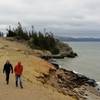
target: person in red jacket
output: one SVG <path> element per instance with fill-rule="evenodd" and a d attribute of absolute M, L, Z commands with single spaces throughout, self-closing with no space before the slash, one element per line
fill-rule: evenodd
<path fill-rule="evenodd" d="M 16 87 L 18 87 L 18 83 L 19 83 L 21 88 L 23 88 L 22 82 L 21 78 L 23 70 L 23 65 L 22 67 L 21 62 L 17 62 L 19 63 L 15 66 L 14 70 L 16 78 Z"/>

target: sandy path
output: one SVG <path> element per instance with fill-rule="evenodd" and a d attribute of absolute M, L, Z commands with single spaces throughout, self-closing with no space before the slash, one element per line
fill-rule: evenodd
<path fill-rule="evenodd" d="M 69 100 L 73 100 L 69 98 L 71 97 L 68 97 L 56 92 L 57 91 L 52 91 L 52 90 L 46 87 L 42 87 L 37 84 L 33 84 L 24 79 L 23 78 L 23 82 L 24 88 L 22 89 L 19 88 L 21 87 L 16 88 L 15 86 L 15 82 L 14 75 L 11 75 L 10 80 L 10 81 L 9 85 L 6 85 L 5 78 L 5 77 L 1 72 L 0 75 L 0 81 L 1 79 L 0 84 L 0 100 L 67 100 L 65 99 Z"/>
<path fill-rule="evenodd" d="M 36 57 L 34 57 L 31 55 L 25 55 L 22 50 L 20 52 L 15 49 L 27 50 L 25 49 L 28 49 L 24 46 L 20 44 L 15 42 L 11 42 L 4 39 L 0 39 L 0 100 L 74 100 L 74 99 L 68 96 L 62 95 L 62 94 L 57 92 L 56 90 L 51 87 L 47 86 L 43 86 L 43 84 L 42 84 L 36 80 L 35 75 L 39 73 L 37 72 L 44 72 L 49 69 L 47 68 L 51 65 L 49 65 L 45 62 Z M 15 86 L 15 76 L 11 74 L 10 77 L 10 81 L 9 85 L 6 85 L 5 78 L 5 74 L 4 76 L 2 69 L 3 71 L 3 66 L 5 62 L 8 58 L 14 66 L 18 60 L 19 61 L 20 60 L 24 66 L 23 80 L 23 84 L 24 88 L 23 89 L 17 88 Z"/>

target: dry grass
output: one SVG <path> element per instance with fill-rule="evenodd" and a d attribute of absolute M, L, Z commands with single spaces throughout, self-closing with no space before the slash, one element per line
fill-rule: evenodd
<path fill-rule="evenodd" d="M 72 97 L 68 96 L 64 96 L 64 95 L 59 93 L 53 88 L 47 85 L 47 87 L 45 84 L 45 86 L 36 80 L 35 76 L 37 76 L 41 73 L 43 72 L 47 73 L 49 68 L 52 67 L 52 66 L 45 61 L 33 55 L 29 55 L 26 53 L 24 52 L 32 51 L 24 45 L 23 45 L 20 43 L 9 41 L 1 38 L 0 41 L 0 100 L 75 100 Z M 21 61 L 24 67 L 23 78 L 24 89 L 22 90 L 18 88 L 15 87 L 15 82 L 14 77 L 15 79 L 14 75 L 11 75 L 10 79 L 10 83 L 8 87 L 5 83 L 4 75 L 2 73 L 3 66 L 5 62 L 8 58 L 14 67 L 18 61 Z"/>

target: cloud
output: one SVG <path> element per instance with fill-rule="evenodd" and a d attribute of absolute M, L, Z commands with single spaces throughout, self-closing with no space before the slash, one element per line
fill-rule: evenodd
<path fill-rule="evenodd" d="M 9 0 L 11 1 L 5 0 L 0 0 L 0 29 L 4 31 L 5 28 L 10 25 L 14 25 L 14 27 L 19 20 L 23 25 L 27 27 L 29 24 L 29 26 L 33 25 L 38 29 L 43 29 L 44 27 L 48 29 L 47 30 L 54 32 L 57 34 L 61 34 L 62 33 L 67 34 L 68 32 L 73 33 L 75 32 L 76 33 L 84 34 L 84 31 L 86 31 L 90 33 L 97 32 L 99 35 L 100 29 L 99 30 L 100 22 L 100 4 L 100 0 Z"/>

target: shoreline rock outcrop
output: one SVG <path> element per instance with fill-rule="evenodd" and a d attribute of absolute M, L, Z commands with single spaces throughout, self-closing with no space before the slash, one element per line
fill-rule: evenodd
<path fill-rule="evenodd" d="M 65 95 L 69 95 L 74 97 L 78 100 L 80 100 L 81 97 L 82 99 L 82 100 L 86 99 L 87 94 L 85 94 L 85 92 L 86 88 L 81 89 L 82 86 L 86 87 L 89 86 L 94 88 L 95 86 L 96 88 L 97 83 L 96 85 L 96 81 L 85 76 L 80 74 L 76 74 L 72 71 L 67 70 L 62 68 L 57 68 L 59 69 L 50 69 L 48 74 L 44 74 L 44 73 L 40 76 L 36 78 L 44 84 L 48 84 L 52 86 L 57 89 L 57 91 L 64 94 Z"/>
<path fill-rule="evenodd" d="M 49 52 L 49 54 L 45 53 L 47 54 L 43 53 L 45 54 L 41 55 L 41 59 L 42 58 L 46 60 L 53 58 L 56 59 L 64 59 L 64 57 L 73 58 L 77 57 L 78 55 L 78 54 L 74 52 L 72 48 L 66 43 L 66 44 L 62 42 L 58 41 L 57 43 L 57 47 L 59 50 L 59 54 L 53 55 L 55 54 L 51 54 L 51 56 Z"/>

